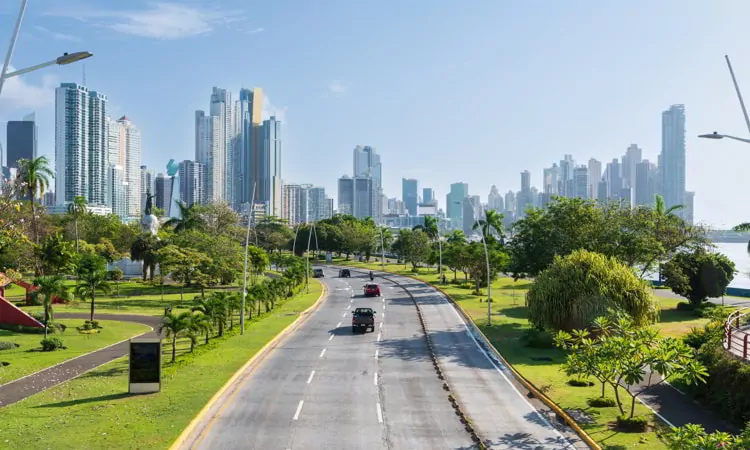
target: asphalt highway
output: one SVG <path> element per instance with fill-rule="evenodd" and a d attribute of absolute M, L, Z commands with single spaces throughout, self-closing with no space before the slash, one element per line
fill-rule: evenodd
<path fill-rule="evenodd" d="M 380 279 L 375 280 L 381 285 L 382 297 L 364 298 L 363 286 L 370 279 L 352 270 L 352 278 L 338 278 L 336 269 L 326 269 L 322 281 L 328 285 L 328 298 L 299 328 L 269 354 L 266 358 L 202 423 L 183 447 L 203 449 L 415 449 L 475 449 L 473 442 L 453 409 L 433 367 L 414 304 L 402 289 Z M 370 307 L 376 311 L 375 332 L 353 333 L 351 326 L 352 309 L 357 307 Z"/>

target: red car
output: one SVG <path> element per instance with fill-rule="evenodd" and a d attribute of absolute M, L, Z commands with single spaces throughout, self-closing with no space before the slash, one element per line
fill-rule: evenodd
<path fill-rule="evenodd" d="M 379 286 L 376 284 L 369 283 L 364 285 L 364 293 L 365 297 L 378 296 L 382 295 L 381 294 Z"/>

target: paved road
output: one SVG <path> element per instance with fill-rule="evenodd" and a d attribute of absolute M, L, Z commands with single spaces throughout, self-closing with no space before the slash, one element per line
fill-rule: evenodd
<path fill-rule="evenodd" d="M 184 448 L 261 449 L 469 449 L 475 447 L 452 407 L 432 365 L 414 303 L 404 290 L 388 281 L 378 279 L 384 298 L 365 298 L 360 294 L 367 277 L 353 271 L 350 279 L 335 278 L 335 270 L 326 268 L 324 281 L 329 287 L 329 297 L 313 315 L 271 353 L 239 386 L 187 442 Z M 435 297 L 436 291 L 423 285 L 408 287 L 425 307 L 426 316 L 447 377 L 469 412 L 476 427 L 484 431 L 493 448 L 557 449 L 570 448 L 565 440 L 545 422 L 480 351 L 473 342 L 450 305 Z M 377 310 L 375 333 L 353 334 L 351 328 L 351 307 L 370 307 Z"/>
<path fill-rule="evenodd" d="M 0 407 L 7 406 L 80 375 L 99 366 L 128 354 L 128 340 L 110 346 L 66 361 L 57 365 L 0 386 Z M 152 327 L 152 331 L 139 335 L 139 337 L 156 337 L 158 328 L 161 323 L 161 317 L 140 315 L 114 314 L 102 314 L 97 317 L 102 320 L 124 321 L 144 324 Z M 90 316 L 88 313 L 57 313 L 54 317 L 88 320 Z M 68 333 L 76 331 L 72 330 Z"/>
<path fill-rule="evenodd" d="M 473 443 L 453 410 L 430 362 L 415 308 L 403 291 L 383 286 L 383 298 L 363 298 L 363 285 L 368 279 L 362 276 L 343 279 L 336 278 L 334 270 L 326 269 L 324 281 L 329 287 L 329 297 L 315 313 L 272 353 L 234 393 L 197 440 L 189 443 L 200 449 L 328 449 L 473 449 Z M 351 328 L 351 309 L 359 306 L 372 308 L 377 312 L 375 333 L 353 334 Z"/>

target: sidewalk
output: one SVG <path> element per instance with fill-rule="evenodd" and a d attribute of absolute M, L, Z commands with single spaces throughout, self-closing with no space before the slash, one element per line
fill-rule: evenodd
<path fill-rule="evenodd" d="M 0 408 L 22 400 L 30 396 L 81 375 L 86 372 L 128 354 L 128 342 L 127 340 L 69 360 L 56 365 L 0 386 Z M 161 317 L 155 316 L 116 314 L 98 315 L 100 319 L 139 323 L 149 326 L 154 329 L 137 337 L 158 337 L 158 328 L 161 323 Z M 88 319 L 90 314 L 84 313 L 57 313 L 56 318 Z"/>

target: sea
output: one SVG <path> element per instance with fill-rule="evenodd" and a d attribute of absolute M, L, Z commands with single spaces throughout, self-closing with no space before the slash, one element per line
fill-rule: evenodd
<path fill-rule="evenodd" d="M 733 280 L 729 286 L 732 287 L 750 289 L 750 254 L 748 254 L 748 245 L 745 241 L 740 243 L 713 243 L 716 247 L 715 251 L 722 253 L 734 262 L 736 267 L 737 272 Z"/>

